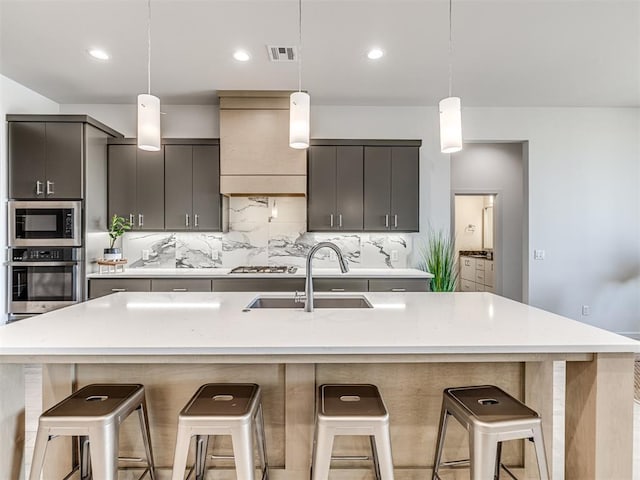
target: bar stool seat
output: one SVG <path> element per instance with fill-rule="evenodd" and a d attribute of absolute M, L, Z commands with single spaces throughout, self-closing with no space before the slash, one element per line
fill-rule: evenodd
<path fill-rule="evenodd" d="M 73 436 L 79 438 L 80 478 L 84 480 L 92 477 L 101 480 L 117 480 L 119 433 L 120 424 L 134 411 L 138 411 L 143 440 L 147 459 L 147 465 L 142 475 L 149 473 L 152 480 L 156 479 L 151 445 L 144 386 L 139 384 L 91 384 L 82 388 L 45 412 L 40 417 L 29 480 L 39 480 L 42 472 L 48 442 L 57 436 Z"/>
<path fill-rule="evenodd" d="M 370 439 L 375 476 L 377 480 L 394 480 L 389 427 L 389 415 L 378 389 L 375 385 L 367 384 L 348 385 L 344 384 L 326 384 L 319 387 L 319 404 L 317 413 L 313 455 L 312 460 L 312 480 L 327 480 L 329 473 L 332 456 L 333 440 L 336 435 L 365 435 Z"/>
<path fill-rule="evenodd" d="M 172 480 L 183 480 L 191 438 L 196 436 L 195 480 L 203 480 L 206 476 L 206 459 L 209 437 L 215 435 L 231 435 L 237 478 L 241 480 L 255 480 L 255 467 L 253 459 L 254 446 L 253 433 L 255 434 L 262 476 L 263 480 L 268 479 L 268 469 L 263 415 L 261 401 L 261 390 L 258 384 L 236 384 L 212 383 L 201 386 L 179 414 L 177 438 L 174 459 Z"/>
<path fill-rule="evenodd" d="M 544 449 L 541 419 L 536 412 L 498 387 L 490 385 L 446 388 L 443 394 L 443 400 L 432 479 L 439 480 L 439 469 L 443 466 L 459 465 L 470 461 L 441 462 L 446 432 L 448 416 L 452 415 L 469 433 L 469 444 L 471 475 L 472 480 L 498 479 L 501 466 L 512 478 L 516 478 L 510 470 L 500 463 L 502 441 L 528 439 L 534 442 L 540 479 L 548 480 L 549 476 Z"/>

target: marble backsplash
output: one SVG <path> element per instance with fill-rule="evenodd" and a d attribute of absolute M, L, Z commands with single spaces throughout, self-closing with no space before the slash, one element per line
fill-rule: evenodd
<path fill-rule="evenodd" d="M 129 260 L 129 268 L 231 268 L 241 265 L 279 265 L 304 267 L 307 253 L 312 246 L 321 241 L 331 241 L 339 246 L 353 268 L 407 268 L 412 246 L 412 234 L 372 233 L 314 233 L 306 232 L 306 200 L 302 197 L 231 197 L 229 204 L 229 233 L 209 232 L 130 232 L 124 235 L 122 242 L 123 255 Z M 333 252 L 323 248 L 318 253 L 313 265 L 319 267 L 337 267 Z M 274 215 L 274 201 L 278 215 Z"/>

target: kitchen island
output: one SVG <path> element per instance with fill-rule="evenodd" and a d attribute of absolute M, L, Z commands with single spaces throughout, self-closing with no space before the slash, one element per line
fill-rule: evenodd
<path fill-rule="evenodd" d="M 246 309 L 257 293 L 157 293 L 118 293 L 0 328 L 2 438 L 14 438 L 2 454 L 0 478 L 12 478 L 19 469 L 22 425 L 30 429 L 41 410 L 67 396 L 74 388 L 96 381 L 139 382 L 147 385 L 153 442 L 158 466 L 171 467 L 178 411 L 201 383 L 223 381 L 250 381 L 263 385 L 269 459 L 274 479 L 302 480 L 308 475 L 312 439 L 316 385 L 331 382 L 377 383 L 390 411 L 394 463 L 399 480 L 425 478 L 432 464 L 442 390 L 446 386 L 493 383 L 528 403 L 542 415 L 549 460 L 561 458 L 553 434 L 563 425 L 554 425 L 554 362 L 566 362 L 565 474 L 567 479 L 630 479 L 632 467 L 633 354 L 640 351 L 640 344 L 629 339 L 488 293 L 365 293 L 372 309 L 317 309 L 313 314 L 297 309 Z M 536 463 L 524 441 L 504 449 L 504 462 L 534 473 Z M 354 461 L 336 463 L 334 479 L 366 479 L 368 464 Z M 452 428 L 446 454 L 449 460 L 465 456 L 465 432 Z M 335 443 L 337 454 L 366 455 L 366 443 L 346 437 Z M 21 413 L 25 406 L 24 372 L 33 375 L 26 388 L 35 382 L 42 396 L 40 405 L 26 396 L 26 423 Z M 140 452 L 139 432 L 124 428 L 121 448 Z M 48 466 L 61 471 L 70 464 L 70 454 L 50 455 Z M 228 443 L 216 443 L 216 453 L 228 451 Z M 233 471 L 224 471 L 222 478 L 235 478 Z M 170 471 L 163 468 L 161 479 Z"/>

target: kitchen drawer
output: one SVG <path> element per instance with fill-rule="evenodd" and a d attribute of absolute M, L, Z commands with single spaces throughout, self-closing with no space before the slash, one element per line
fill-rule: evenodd
<path fill-rule="evenodd" d="M 305 286 L 305 282 L 304 278 L 227 278 L 223 279 L 214 279 L 212 287 L 213 291 L 218 292 L 232 292 L 253 291 L 260 292 L 283 291 L 287 292 L 304 291 Z"/>
<path fill-rule="evenodd" d="M 313 282 L 314 291 L 321 292 L 364 292 L 368 291 L 368 283 L 367 279 L 356 279 L 322 278 L 316 278 Z"/>
<path fill-rule="evenodd" d="M 472 292 L 476 291 L 476 283 L 465 279 L 462 279 L 460 285 L 460 291 L 465 292 Z"/>
<path fill-rule="evenodd" d="M 476 271 L 475 279 L 476 283 L 483 284 L 484 284 L 485 278 L 485 272 L 483 271 Z"/>
<path fill-rule="evenodd" d="M 131 279 L 115 278 L 113 279 L 90 279 L 89 288 L 90 293 L 89 298 L 96 298 L 118 292 L 147 292 L 151 291 L 151 279 Z"/>
<path fill-rule="evenodd" d="M 369 292 L 425 292 L 429 291 L 429 279 L 369 279 Z"/>
<path fill-rule="evenodd" d="M 195 292 L 211 292 L 211 279 L 179 279 L 163 278 L 161 279 L 152 279 L 151 286 L 151 291 L 158 292 L 188 292 L 186 291 Z"/>
<path fill-rule="evenodd" d="M 476 270 L 485 270 L 485 260 L 483 259 L 475 259 L 476 265 Z"/>

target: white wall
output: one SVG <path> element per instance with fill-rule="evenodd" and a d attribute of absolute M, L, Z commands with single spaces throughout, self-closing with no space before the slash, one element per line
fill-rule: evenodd
<path fill-rule="evenodd" d="M 213 105 L 161 105 L 161 129 L 163 137 L 172 138 L 219 138 L 218 107 Z M 64 104 L 60 106 L 60 113 L 79 114 L 87 114 L 111 127 L 121 133 L 126 137 L 135 137 L 137 128 L 137 117 L 135 97 L 132 97 L 133 104 L 94 105 L 74 104 Z"/>
<path fill-rule="evenodd" d="M 640 109 L 622 108 L 463 108 L 464 138 L 468 141 L 529 141 L 528 161 L 530 221 L 528 238 L 530 249 L 546 249 L 546 260 L 534 262 L 529 251 L 529 301 L 533 305 L 618 332 L 640 332 L 640 195 Z M 448 228 L 450 219 L 450 173 L 449 156 L 439 153 L 438 116 L 436 107 L 385 107 L 313 106 L 312 111 L 312 138 L 416 138 L 424 140 L 421 152 L 421 231 L 430 226 Z M 167 106 L 161 108 L 169 114 L 163 120 L 163 135 L 169 137 L 218 137 L 218 117 L 214 106 Z M 64 105 L 61 111 L 87 113 L 132 137 L 135 131 L 134 105 L 120 106 L 99 105 L 93 106 Z M 581 317 L 581 306 L 591 305 L 591 316 Z"/>
<path fill-rule="evenodd" d="M 0 74 L 0 116 L 2 124 L 0 131 L 0 197 L 1 201 L 0 212 L 0 247 L 2 254 L 2 261 L 6 260 L 7 242 L 6 219 L 7 208 L 6 201 L 8 197 L 7 184 L 8 172 L 7 149 L 7 133 L 6 114 L 46 114 L 59 112 L 59 105 L 51 100 L 23 86 Z M 7 301 L 7 271 L 3 267 L 0 277 L 0 324 L 6 322 Z"/>

